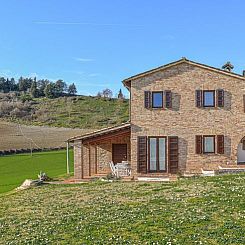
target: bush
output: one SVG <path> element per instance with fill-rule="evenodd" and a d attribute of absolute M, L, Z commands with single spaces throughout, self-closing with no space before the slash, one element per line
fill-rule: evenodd
<path fill-rule="evenodd" d="M 23 103 L 27 101 L 31 101 L 32 99 L 31 95 L 29 94 L 22 94 L 20 97 L 20 99 Z"/>

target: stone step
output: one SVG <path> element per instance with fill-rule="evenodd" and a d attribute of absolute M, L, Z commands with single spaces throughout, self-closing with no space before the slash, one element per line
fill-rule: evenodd
<path fill-rule="evenodd" d="M 95 174 L 91 177 L 105 177 L 109 174 L 103 173 L 98 173 L 96 174 Z"/>
<path fill-rule="evenodd" d="M 239 167 L 236 165 L 232 166 L 228 165 L 230 166 L 226 167 L 219 166 L 219 169 L 215 171 L 218 174 L 223 174 L 234 173 L 238 173 L 245 172 L 245 166 L 241 167 L 240 165 Z"/>
<path fill-rule="evenodd" d="M 245 165 L 239 164 L 237 165 L 232 165 L 220 166 L 217 168 L 222 169 L 245 169 Z"/>
<path fill-rule="evenodd" d="M 137 181 L 153 182 L 169 182 L 170 180 L 170 178 L 168 177 L 163 176 L 165 177 L 137 177 Z"/>

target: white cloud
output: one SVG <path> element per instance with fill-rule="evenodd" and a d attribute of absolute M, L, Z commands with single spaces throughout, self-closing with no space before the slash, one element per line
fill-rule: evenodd
<path fill-rule="evenodd" d="M 84 58 L 77 57 L 73 58 L 77 61 L 82 62 L 89 62 L 94 61 L 94 59 L 88 58 Z"/>
<path fill-rule="evenodd" d="M 72 73 L 80 75 L 84 75 L 86 73 L 83 71 L 69 70 L 65 70 L 64 72 L 68 73 Z"/>
<path fill-rule="evenodd" d="M 80 87 L 84 86 L 89 87 L 109 87 L 110 85 L 106 83 L 88 83 L 87 81 L 85 82 L 80 81 L 76 83 L 80 85 Z"/>
<path fill-rule="evenodd" d="M 119 27 L 117 26 L 128 27 L 143 27 L 143 25 L 135 24 L 127 24 L 109 23 L 103 23 L 85 22 L 68 22 L 50 21 L 35 21 L 32 23 L 40 25 L 79 25 L 96 26 L 114 26 Z"/>
<path fill-rule="evenodd" d="M 8 77 L 12 76 L 12 71 L 8 69 L 4 69 L 0 70 L 0 75 L 4 77 Z"/>
<path fill-rule="evenodd" d="M 99 73 L 92 73 L 87 75 L 90 77 L 96 77 L 100 75 Z"/>
<path fill-rule="evenodd" d="M 40 77 L 37 73 L 33 72 L 35 73 L 30 73 L 28 77 L 33 77 L 31 78 L 36 77 Z"/>

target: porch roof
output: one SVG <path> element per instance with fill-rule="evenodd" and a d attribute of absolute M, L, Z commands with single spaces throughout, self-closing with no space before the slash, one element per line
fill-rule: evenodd
<path fill-rule="evenodd" d="M 130 132 L 131 126 L 131 124 L 127 122 L 128 123 L 124 123 L 118 126 L 116 126 L 105 128 L 98 130 L 97 130 L 93 132 L 78 136 L 73 137 L 68 139 L 67 142 L 83 141 L 93 139 L 99 138 L 102 136 L 115 136 L 119 134 L 117 133 Z"/>

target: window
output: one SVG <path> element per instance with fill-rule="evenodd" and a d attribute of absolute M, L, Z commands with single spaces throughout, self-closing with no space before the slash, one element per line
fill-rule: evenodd
<path fill-rule="evenodd" d="M 159 92 L 152 92 L 152 107 L 155 108 L 163 108 L 163 92 L 161 91 Z"/>
<path fill-rule="evenodd" d="M 162 172 L 166 171 L 166 137 L 149 137 L 149 171 L 152 172 Z"/>
<path fill-rule="evenodd" d="M 203 153 L 215 153 L 215 136 L 203 136 Z"/>
<path fill-rule="evenodd" d="M 213 90 L 205 90 L 207 91 L 203 91 L 203 106 L 206 107 L 214 107 L 215 105 L 215 91 Z"/>

